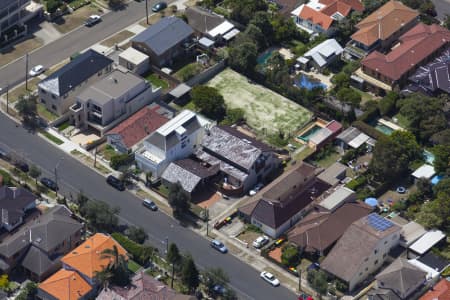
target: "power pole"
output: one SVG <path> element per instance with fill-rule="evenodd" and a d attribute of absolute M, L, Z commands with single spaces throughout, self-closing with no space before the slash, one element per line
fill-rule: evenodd
<path fill-rule="evenodd" d="M 94 169 L 96 167 L 96 163 L 97 151 L 97 145 L 94 150 Z"/>
<path fill-rule="evenodd" d="M 149 25 L 149 21 L 148 8 L 148 0 L 145 0 L 146 14 L 146 21 L 147 25 Z"/>
<path fill-rule="evenodd" d="M 6 111 L 9 115 L 9 83 L 7 83 L 6 90 Z"/>
<path fill-rule="evenodd" d="M 28 52 L 27 52 L 25 57 L 26 61 L 26 83 L 25 81 L 26 87 L 27 92 L 28 90 Z"/>
<path fill-rule="evenodd" d="M 174 268 L 174 263 L 172 263 L 172 269 L 171 284 L 171 288 L 173 289 L 174 276 L 174 272 L 175 266 Z"/>

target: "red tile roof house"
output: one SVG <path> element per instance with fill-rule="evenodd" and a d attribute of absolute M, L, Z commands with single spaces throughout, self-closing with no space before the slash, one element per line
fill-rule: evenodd
<path fill-rule="evenodd" d="M 335 32 L 334 24 L 345 18 L 353 11 L 364 12 L 364 5 L 358 0 L 311 0 L 310 2 L 301 5 L 291 12 L 293 18 L 298 27 L 310 33 L 323 33 L 330 36 Z"/>
<path fill-rule="evenodd" d="M 442 279 L 426 293 L 418 300 L 450 300 L 450 283 L 446 278 Z"/>
<path fill-rule="evenodd" d="M 345 53 L 348 58 L 353 58 L 361 59 L 373 50 L 378 49 L 384 51 L 390 48 L 392 44 L 403 34 L 417 24 L 419 13 L 398 1 L 389 1 L 356 25 L 359 30 L 351 36 L 351 40 L 346 46 Z"/>
<path fill-rule="evenodd" d="M 248 202 L 238 209 L 239 214 L 247 221 L 260 228 L 266 234 L 274 238 L 278 237 L 304 217 L 307 213 L 313 209 L 314 200 L 322 194 L 326 190 L 332 186 L 316 177 L 318 170 L 313 166 L 303 162 L 297 166 L 286 172 L 268 185 Z"/>
<path fill-rule="evenodd" d="M 377 80 L 366 80 L 367 83 L 377 90 L 384 88 L 387 84 L 395 89 L 403 86 L 407 83 L 408 77 L 412 75 L 417 68 L 432 60 L 450 46 L 450 31 L 442 27 L 435 24 L 431 25 L 427 25 L 420 23 L 400 37 L 399 43 L 392 48 L 392 51 L 385 55 L 377 51 L 373 52 L 362 60 L 362 72 Z M 380 81 L 386 85 L 377 85 L 377 81 Z"/>
<path fill-rule="evenodd" d="M 146 137 L 152 133 L 164 124 L 169 121 L 168 117 L 162 114 L 162 110 L 166 111 L 158 105 L 151 105 L 143 108 L 127 119 L 106 133 L 107 140 L 108 144 L 114 147 L 118 152 L 126 153 Z"/>

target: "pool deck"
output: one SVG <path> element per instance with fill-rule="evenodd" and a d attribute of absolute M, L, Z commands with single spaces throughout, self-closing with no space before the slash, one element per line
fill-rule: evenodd
<path fill-rule="evenodd" d="M 303 74 L 304 74 L 318 80 L 322 83 L 326 85 L 326 86 L 325 90 L 329 90 L 333 85 L 330 80 L 330 78 L 335 74 L 332 74 L 329 76 L 324 75 L 320 73 L 311 72 L 307 72 L 302 70 L 297 72 L 296 75 Z"/>
<path fill-rule="evenodd" d="M 392 122 L 389 121 L 382 118 L 381 117 L 378 121 L 379 123 L 388 127 L 394 130 L 394 131 L 399 130 L 403 130 L 401 131 L 405 130 L 405 129 Z"/>
<path fill-rule="evenodd" d="M 317 120 L 311 123 L 307 124 L 304 128 L 304 129 L 299 132 L 294 139 L 295 141 L 300 143 L 303 144 L 307 144 L 308 142 L 301 139 L 298 137 L 302 136 L 316 126 L 323 128 L 329 123 L 325 121 L 326 120 L 318 119 Z"/>

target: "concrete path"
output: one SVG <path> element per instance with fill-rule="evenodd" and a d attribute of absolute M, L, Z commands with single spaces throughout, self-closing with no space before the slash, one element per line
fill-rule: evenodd
<path fill-rule="evenodd" d="M 52 42 L 56 40 L 62 36 L 62 34 L 54 27 L 52 23 L 45 21 L 40 24 L 41 29 L 35 32 L 34 35 L 39 38 L 43 40 L 44 45 Z"/>

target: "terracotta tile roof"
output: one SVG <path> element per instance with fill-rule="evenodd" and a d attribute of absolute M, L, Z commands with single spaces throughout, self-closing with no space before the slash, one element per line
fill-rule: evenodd
<path fill-rule="evenodd" d="M 384 5 L 356 25 L 359 30 L 352 35 L 352 39 L 361 43 L 367 46 L 370 46 L 378 40 L 386 40 L 403 26 L 409 23 L 418 17 L 419 13 L 397 1 L 389 1 Z"/>
<path fill-rule="evenodd" d="M 299 15 L 300 18 L 311 21 L 314 24 L 320 25 L 322 28 L 326 30 L 330 28 L 334 20 L 329 16 L 325 14 L 320 11 L 317 11 L 313 9 L 306 5 L 304 5 Z"/>
<path fill-rule="evenodd" d="M 129 148 L 131 148 L 137 143 L 144 138 L 156 130 L 164 124 L 170 119 L 157 112 L 161 106 L 157 105 L 151 108 L 146 106 L 115 127 L 106 134 L 117 134 L 121 136 L 124 144 Z"/>
<path fill-rule="evenodd" d="M 450 300 L 450 283 L 449 281 L 445 279 L 441 279 L 434 287 L 422 296 L 419 300 Z"/>
<path fill-rule="evenodd" d="M 365 9 L 364 8 L 363 4 L 358 0 L 320 0 L 319 2 L 326 6 L 320 11 L 329 16 L 331 16 L 337 12 L 338 12 L 345 17 L 349 15 L 352 10 L 353 10 L 361 12 Z"/>
<path fill-rule="evenodd" d="M 366 67 L 376 71 L 392 80 L 397 80 L 410 70 L 415 68 L 425 59 L 440 49 L 445 45 L 450 43 L 450 31 L 442 27 L 435 24 L 431 25 L 427 25 L 420 23 L 400 37 L 400 43 L 388 54 L 384 55 L 377 51 L 374 51 L 362 60 L 361 64 Z"/>
<path fill-rule="evenodd" d="M 59 300 L 76 300 L 80 298 L 90 292 L 93 288 L 75 271 L 70 271 L 63 269 L 61 269 L 39 285 L 39 289 L 51 295 Z"/>
<path fill-rule="evenodd" d="M 120 254 L 123 255 L 127 255 L 126 250 L 111 237 L 101 233 L 97 233 L 75 249 L 62 258 L 62 262 L 70 266 L 70 267 L 91 278 L 95 277 L 95 272 L 100 271 L 111 262 L 108 258 L 101 258 L 102 252 L 106 249 L 112 249 L 114 245 L 116 245 Z"/>

